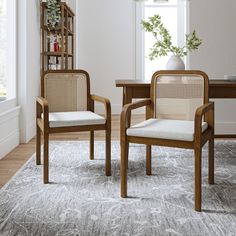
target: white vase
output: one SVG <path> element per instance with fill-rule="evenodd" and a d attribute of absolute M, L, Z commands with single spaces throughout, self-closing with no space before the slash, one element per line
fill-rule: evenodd
<path fill-rule="evenodd" d="M 166 69 L 169 70 L 185 70 L 185 65 L 182 59 L 178 56 L 172 55 L 168 61 L 166 65 Z"/>

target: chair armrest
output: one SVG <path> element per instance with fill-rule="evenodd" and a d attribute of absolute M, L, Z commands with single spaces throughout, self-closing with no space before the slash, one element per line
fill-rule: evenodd
<path fill-rule="evenodd" d="M 131 119 L 131 111 L 142 107 L 151 105 L 151 99 L 145 99 L 143 100 L 128 104 L 125 105 L 122 110 L 120 122 L 121 128 L 121 132 L 125 132 L 126 129 L 130 127 Z"/>
<path fill-rule="evenodd" d="M 49 113 L 48 102 L 45 98 L 41 97 L 37 97 L 36 100 L 36 124 L 38 121 L 38 119 L 42 119 L 41 115 L 43 112 L 43 121 L 44 127 L 48 127 L 49 119 Z"/>
<path fill-rule="evenodd" d="M 208 124 L 209 127 L 213 129 L 213 133 L 214 131 L 214 103 L 212 102 L 205 104 L 200 107 L 196 110 L 195 117 L 195 139 L 199 139 L 201 137 L 202 131 L 202 120 L 203 116 L 205 116 L 205 120 Z"/>
<path fill-rule="evenodd" d="M 111 105 L 109 99 L 96 95 L 92 95 L 90 96 L 91 100 L 102 103 L 104 104 L 106 113 L 105 116 L 106 120 L 110 122 L 111 124 Z"/>
<path fill-rule="evenodd" d="M 40 106 L 41 104 L 42 109 L 47 107 L 48 109 L 48 102 L 45 98 L 41 97 L 37 97 L 36 100 L 36 101 Z"/>

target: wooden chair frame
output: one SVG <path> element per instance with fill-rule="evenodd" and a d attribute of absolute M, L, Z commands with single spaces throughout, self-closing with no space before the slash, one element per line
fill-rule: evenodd
<path fill-rule="evenodd" d="M 106 176 L 111 176 L 111 108 L 110 101 L 106 98 L 95 95 L 90 95 L 90 80 L 89 75 L 86 71 L 80 70 L 69 70 L 63 71 L 47 71 L 42 74 L 41 81 L 41 97 L 36 97 L 36 125 L 37 129 L 36 144 L 36 164 L 39 165 L 41 164 L 41 132 L 43 136 L 44 169 L 43 170 L 43 181 L 45 184 L 49 183 L 49 151 L 48 153 L 49 145 L 49 134 L 54 133 L 75 132 L 86 131 L 90 131 L 90 160 L 94 160 L 94 131 L 99 130 L 105 130 L 106 150 L 105 170 Z M 78 73 L 86 75 L 87 83 L 87 110 L 94 112 L 94 102 L 99 102 L 104 104 L 105 108 L 105 116 L 106 122 L 105 124 L 91 125 L 74 126 L 66 127 L 57 127 L 53 128 L 49 127 L 49 105 L 47 101 L 44 97 L 44 79 L 47 74 L 51 74 L 56 73 L 64 74 L 69 73 Z M 43 114 L 43 118 L 42 120 L 41 114 Z"/>
<path fill-rule="evenodd" d="M 209 141 L 208 162 L 208 184 L 214 184 L 214 103 L 209 101 L 208 95 L 209 81 L 208 76 L 204 72 L 195 70 L 172 71 L 158 71 L 152 76 L 151 91 L 151 98 L 128 104 L 124 106 L 121 115 L 121 128 L 120 132 L 121 154 L 120 168 L 121 178 L 121 197 L 127 197 L 127 173 L 128 161 L 129 143 L 133 143 L 146 144 L 146 174 L 151 176 L 151 145 L 155 145 L 173 147 L 191 149 L 193 149 L 195 154 L 195 211 L 201 211 L 201 168 L 202 148 L 207 141 Z M 131 111 L 138 108 L 146 106 L 146 119 L 153 118 L 154 116 L 155 92 L 155 84 L 158 77 L 165 75 L 178 75 L 201 76 L 204 80 L 204 104 L 196 110 L 195 117 L 195 132 L 194 141 L 187 141 L 171 140 L 139 137 L 127 136 L 126 131 L 130 126 L 131 120 Z M 208 123 L 208 128 L 202 134 L 202 118 Z"/>

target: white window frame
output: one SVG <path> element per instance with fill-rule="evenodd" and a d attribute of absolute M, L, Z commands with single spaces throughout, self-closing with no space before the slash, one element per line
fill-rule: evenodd
<path fill-rule="evenodd" d="M 16 95 L 17 97 L 16 90 L 17 83 L 16 81 L 17 59 L 17 45 L 16 47 L 17 39 L 17 0 L 7 0 L 7 23 L 10 23 L 9 24 L 7 28 L 8 42 L 7 49 L 8 47 L 7 60 L 7 84 L 6 82 L 7 97 L 5 101 L 0 102 L 0 113 L 4 112 L 16 106 L 17 104 Z"/>
<path fill-rule="evenodd" d="M 135 16 L 136 20 L 136 63 L 135 61 L 136 67 L 135 71 L 136 75 L 136 80 L 145 80 L 145 33 L 143 29 L 142 30 L 141 22 L 144 18 L 145 12 L 145 3 L 143 2 L 136 2 L 135 12 L 136 12 Z M 179 0 L 178 5 L 177 12 L 178 10 L 178 25 L 184 25 L 183 23 L 185 22 L 185 29 L 182 27 L 177 27 L 182 30 L 181 31 L 178 35 L 178 44 L 182 46 L 185 40 L 185 33 L 186 31 L 186 35 L 189 31 L 189 2 L 184 0 Z M 159 4 L 150 4 L 149 7 L 163 7 L 160 2 Z M 189 56 L 187 56 L 185 61 L 187 70 L 189 67 Z M 186 8 L 185 17 L 184 16 L 183 12 L 182 12 L 184 8 L 184 4 L 186 4 Z M 168 5 L 170 6 L 163 6 L 166 7 L 172 7 L 172 5 Z"/>

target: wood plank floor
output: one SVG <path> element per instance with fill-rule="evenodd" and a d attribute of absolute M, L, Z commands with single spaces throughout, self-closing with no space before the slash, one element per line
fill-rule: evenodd
<path fill-rule="evenodd" d="M 26 162 L 35 152 L 35 149 L 36 141 L 34 137 L 29 143 L 25 144 L 21 144 L 12 151 L 5 157 L 1 160 L 0 161 L 0 188 L 6 183 L 7 183 L 10 179 Z M 50 136 L 50 140 L 89 140 L 89 133 L 87 132 L 82 132 L 78 133 L 72 133 L 54 134 Z M 120 132 L 120 116 L 118 115 L 113 115 L 112 118 L 112 140 L 119 140 Z M 144 119 L 144 115 L 134 115 L 132 120 L 132 124 L 138 123 Z M 104 140 L 104 131 L 96 131 L 95 134 L 95 140 Z"/>

